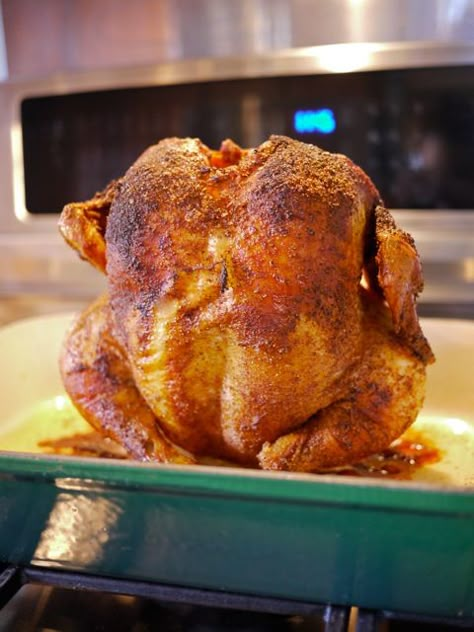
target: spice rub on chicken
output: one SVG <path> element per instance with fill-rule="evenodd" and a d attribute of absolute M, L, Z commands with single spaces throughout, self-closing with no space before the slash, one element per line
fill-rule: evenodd
<path fill-rule="evenodd" d="M 415 420 L 424 399 L 426 366 L 434 357 L 418 323 L 415 300 L 423 285 L 420 263 L 412 238 L 396 226 L 370 179 L 347 158 L 282 136 L 274 136 L 255 149 L 243 150 L 228 139 L 215 152 L 196 139 L 168 138 L 147 149 L 125 175 L 89 201 L 65 206 L 59 227 L 67 242 L 108 277 L 108 291 L 79 316 L 68 335 L 60 362 L 66 391 L 86 420 L 97 430 L 121 444 L 131 458 L 170 463 L 194 463 L 210 458 L 275 470 L 316 471 L 356 461 L 387 446 Z"/>

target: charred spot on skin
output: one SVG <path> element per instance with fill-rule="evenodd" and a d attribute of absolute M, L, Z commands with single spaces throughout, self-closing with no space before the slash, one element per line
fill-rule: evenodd
<path fill-rule="evenodd" d="M 386 407 L 390 402 L 392 398 L 392 394 L 391 390 L 387 387 L 383 387 L 379 384 L 369 381 L 366 387 L 367 391 L 374 397 L 374 405 L 378 407 Z"/>
<path fill-rule="evenodd" d="M 94 361 L 93 368 L 104 380 L 111 379 L 109 378 L 110 366 L 110 360 L 108 354 L 104 352 L 98 354 Z"/>
<path fill-rule="evenodd" d="M 153 313 L 157 301 L 161 296 L 160 292 L 160 288 L 152 288 L 141 292 L 138 296 L 136 301 L 135 306 L 139 313 L 141 317 L 141 324 L 144 325 L 147 323 Z"/>
<path fill-rule="evenodd" d="M 131 273 L 138 273 L 136 274 L 145 273 L 146 271 L 146 267 L 144 264 L 136 254 L 131 254 L 131 255 L 128 260 L 128 265 Z"/>
<path fill-rule="evenodd" d="M 220 291 L 222 293 L 224 293 L 228 288 L 228 274 L 227 267 L 225 261 L 222 264 L 222 266 L 219 279 Z"/>
<path fill-rule="evenodd" d="M 82 373 L 89 370 L 89 366 L 85 364 L 82 362 L 75 364 L 73 369 L 75 373 Z"/>
<path fill-rule="evenodd" d="M 195 308 L 191 309 L 188 309 L 182 313 L 181 317 L 181 321 L 183 328 L 183 332 L 188 332 L 198 323 L 199 319 L 200 312 L 199 308 Z"/>
<path fill-rule="evenodd" d="M 144 450 L 147 457 L 150 458 L 154 455 L 154 444 L 152 440 L 148 439 L 145 443 L 144 446 Z"/>

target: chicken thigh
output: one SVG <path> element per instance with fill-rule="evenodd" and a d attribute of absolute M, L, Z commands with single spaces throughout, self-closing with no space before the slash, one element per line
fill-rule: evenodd
<path fill-rule="evenodd" d="M 386 447 L 414 421 L 423 403 L 426 367 L 434 357 L 418 323 L 415 300 L 422 287 L 421 265 L 412 238 L 397 227 L 368 177 L 349 159 L 285 137 L 274 136 L 254 150 L 242 150 L 230 140 L 224 141 L 219 151 L 212 151 L 197 139 L 166 139 L 149 148 L 123 176 L 87 202 L 66 205 L 59 224 L 64 238 L 82 257 L 107 274 L 108 292 L 80 316 L 67 336 L 61 360 L 62 377 L 69 395 L 83 416 L 99 431 L 120 443 L 132 458 L 189 464 L 209 457 L 267 469 L 315 471 L 353 462 Z"/>

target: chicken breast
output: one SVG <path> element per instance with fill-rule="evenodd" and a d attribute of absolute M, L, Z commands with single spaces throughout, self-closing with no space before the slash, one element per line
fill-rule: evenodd
<path fill-rule="evenodd" d="M 133 458 L 183 463 L 210 457 L 263 468 L 314 471 L 348 463 L 386 447 L 414 421 L 423 403 L 426 367 L 434 357 L 418 323 L 415 300 L 422 287 L 421 265 L 412 238 L 397 227 L 368 177 L 347 158 L 285 137 L 274 136 L 254 150 L 242 150 L 231 141 L 224 141 L 219 151 L 212 151 L 197 139 L 166 139 L 147 149 L 125 175 L 90 201 L 66 205 L 60 220 L 61 233 L 82 256 L 108 275 L 108 293 L 80 316 L 65 343 L 61 364 L 65 388 L 82 414 L 97 429 L 119 442 Z"/>

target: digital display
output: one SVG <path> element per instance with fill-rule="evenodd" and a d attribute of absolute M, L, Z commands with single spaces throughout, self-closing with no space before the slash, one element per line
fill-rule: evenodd
<path fill-rule="evenodd" d="M 321 109 L 301 110 L 297 110 L 294 115 L 294 129 L 297 133 L 302 134 L 309 133 L 307 134 L 315 133 L 324 134 L 324 135 L 333 133 L 336 129 L 336 120 L 333 110 L 326 108 Z"/>

